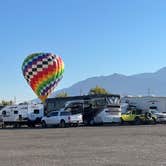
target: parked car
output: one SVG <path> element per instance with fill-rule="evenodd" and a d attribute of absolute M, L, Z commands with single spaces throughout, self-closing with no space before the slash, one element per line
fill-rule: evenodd
<path fill-rule="evenodd" d="M 166 123 L 166 112 L 159 112 L 156 110 L 150 110 L 151 112 L 157 116 L 157 122 L 160 123 Z"/>
<path fill-rule="evenodd" d="M 128 110 L 124 115 L 123 113 L 121 117 L 121 121 L 122 123 L 126 122 L 134 124 L 142 124 L 149 123 L 156 124 L 157 120 L 157 116 L 151 112 L 149 111 L 144 111 L 140 109 L 133 109 Z"/>
<path fill-rule="evenodd" d="M 115 107 L 116 108 L 111 107 L 111 109 L 107 108 L 100 109 L 102 110 L 94 116 L 94 117 L 90 122 L 91 125 L 96 124 L 100 124 L 119 123 L 121 122 L 121 115 L 120 106 L 119 108 Z"/>
<path fill-rule="evenodd" d="M 49 113 L 48 112 L 47 116 L 44 116 L 41 121 L 42 125 L 42 127 L 53 126 L 58 126 L 64 128 L 62 127 L 71 126 L 77 126 L 82 123 L 82 115 L 80 114 L 72 115 L 72 113 L 68 111 L 54 111 Z"/>

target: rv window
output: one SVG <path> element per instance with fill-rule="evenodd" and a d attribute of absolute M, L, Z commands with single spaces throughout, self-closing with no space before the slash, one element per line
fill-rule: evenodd
<path fill-rule="evenodd" d="M 157 107 L 155 106 L 151 106 L 148 108 L 153 109 L 157 109 Z"/>
<path fill-rule="evenodd" d="M 92 105 L 91 101 L 84 101 L 84 108 L 88 108 L 92 106 Z"/>
<path fill-rule="evenodd" d="M 51 112 L 47 114 L 48 117 L 57 116 L 58 116 L 58 112 Z"/>
<path fill-rule="evenodd" d="M 131 111 L 127 111 L 126 114 L 129 115 L 131 114 Z"/>
<path fill-rule="evenodd" d="M 18 111 L 16 110 L 15 109 L 14 114 L 18 114 Z"/>
<path fill-rule="evenodd" d="M 137 115 L 142 114 L 142 110 L 140 109 L 136 109 L 136 113 Z"/>
<path fill-rule="evenodd" d="M 120 98 L 119 97 L 111 96 L 112 97 L 108 97 L 109 104 L 120 104 Z"/>
<path fill-rule="evenodd" d="M 132 114 L 135 114 L 137 112 L 133 111 L 132 110 Z"/>
<path fill-rule="evenodd" d="M 34 114 L 39 114 L 39 110 L 34 110 Z"/>
<path fill-rule="evenodd" d="M 101 99 L 96 99 L 93 101 L 93 105 L 96 107 L 100 106 L 104 106 L 107 105 L 107 101 L 103 98 L 99 98 Z"/>

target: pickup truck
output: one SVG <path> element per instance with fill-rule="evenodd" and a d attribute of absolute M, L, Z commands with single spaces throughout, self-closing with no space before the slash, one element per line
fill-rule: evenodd
<path fill-rule="evenodd" d="M 147 123 L 156 124 L 157 120 L 157 116 L 151 112 L 147 111 L 144 111 L 140 109 L 131 109 L 129 110 L 125 113 L 121 115 L 121 123 L 127 122 L 133 124 L 143 124 Z"/>
<path fill-rule="evenodd" d="M 67 111 L 54 111 L 49 113 L 48 112 L 47 116 L 44 116 L 41 121 L 42 125 L 42 127 L 53 126 L 58 126 L 63 128 L 67 126 L 77 126 L 83 122 L 82 119 L 82 114 L 78 114 L 72 115 L 71 112 Z"/>

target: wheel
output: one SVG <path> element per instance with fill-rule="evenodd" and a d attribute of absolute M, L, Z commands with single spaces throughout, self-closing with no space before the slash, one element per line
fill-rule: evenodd
<path fill-rule="evenodd" d="M 62 121 L 60 122 L 59 127 L 64 128 L 66 127 L 65 121 L 64 120 L 60 120 Z"/>
<path fill-rule="evenodd" d="M 13 126 L 13 128 L 18 128 L 18 124 L 16 123 L 14 123 Z"/>
<path fill-rule="evenodd" d="M 2 128 L 6 128 L 6 124 L 4 122 L 2 125 Z"/>
<path fill-rule="evenodd" d="M 135 118 L 134 124 L 136 125 L 140 125 L 141 124 L 141 120 L 139 118 Z"/>
<path fill-rule="evenodd" d="M 121 117 L 120 119 L 120 124 L 123 125 L 124 123 L 123 119 Z"/>
<path fill-rule="evenodd" d="M 41 122 L 43 128 L 46 128 L 47 126 L 46 122 L 44 121 Z"/>
<path fill-rule="evenodd" d="M 148 120 L 152 119 L 152 114 L 148 112 L 146 112 L 145 115 L 146 119 Z"/>
<path fill-rule="evenodd" d="M 78 121 L 75 125 L 75 127 L 79 127 L 79 123 Z"/>
<path fill-rule="evenodd" d="M 35 128 L 35 123 L 33 121 L 31 124 L 31 128 Z"/>
<path fill-rule="evenodd" d="M 95 123 L 93 118 L 90 122 L 90 124 L 92 127 Z"/>
<path fill-rule="evenodd" d="M 78 127 L 78 123 L 75 123 L 71 126 L 75 127 Z"/>

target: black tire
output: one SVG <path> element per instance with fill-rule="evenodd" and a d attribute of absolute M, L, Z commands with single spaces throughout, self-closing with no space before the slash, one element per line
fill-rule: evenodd
<path fill-rule="evenodd" d="M 123 119 L 121 117 L 120 119 L 120 124 L 123 125 L 124 123 Z"/>
<path fill-rule="evenodd" d="M 31 126 L 31 128 L 35 128 L 35 123 L 32 123 Z"/>
<path fill-rule="evenodd" d="M 44 121 L 41 122 L 43 128 L 46 128 L 47 126 L 46 122 Z"/>
<path fill-rule="evenodd" d="M 145 116 L 147 120 L 151 120 L 152 118 L 152 114 L 148 112 L 147 113 L 146 111 Z"/>
<path fill-rule="evenodd" d="M 142 121 L 141 122 L 140 118 L 136 117 L 134 123 L 136 125 L 140 125 Z"/>
<path fill-rule="evenodd" d="M 3 123 L 2 128 L 6 128 L 7 124 L 6 126 L 6 123 Z"/>
<path fill-rule="evenodd" d="M 95 123 L 94 119 L 91 119 L 89 123 L 90 123 L 90 126 L 94 126 L 95 124 Z"/>
<path fill-rule="evenodd" d="M 61 120 L 59 126 L 61 128 L 65 128 L 66 126 L 66 124 L 64 120 Z"/>
<path fill-rule="evenodd" d="M 74 127 L 78 127 L 79 125 L 79 123 L 77 123 L 73 124 Z"/>
<path fill-rule="evenodd" d="M 13 128 L 18 128 L 18 124 L 16 123 L 14 123 L 13 126 Z"/>

